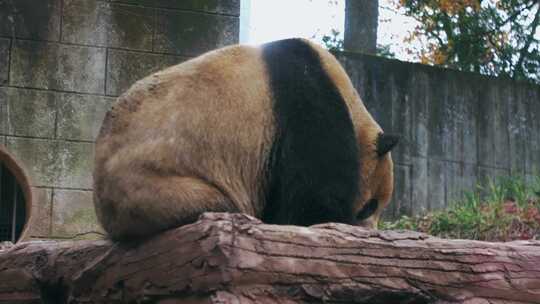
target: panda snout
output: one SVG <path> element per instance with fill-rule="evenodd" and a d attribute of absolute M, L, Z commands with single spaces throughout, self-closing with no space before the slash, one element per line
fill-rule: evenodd
<path fill-rule="evenodd" d="M 378 200 L 376 199 L 371 199 L 365 203 L 362 209 L 356 214 L 355 223 L 356 225 L 361 226 L 368 228 L 375 228 L 375 222 L 371 220 L 371 216 L 377 211 L 379 204 Z"/>

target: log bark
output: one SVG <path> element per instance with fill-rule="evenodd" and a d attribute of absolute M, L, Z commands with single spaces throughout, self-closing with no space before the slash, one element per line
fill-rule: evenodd
<path fill-rule="evenodd" d="M 340 302 L 375 303 L 540 303 L 540 241 L 528 241 L 496 243 L 462 240 L 445 240 L 410 231 L 376 231 L 340 224 L 325 224 L 307 228 L 303 227 L 268 225 L 242 214 L 206 213 L 196 223 L 168 231 L 138 243 L 120 244 L 105 240 L 64 242 L 49 241 L 22 243 L 0 252 L 0 303 L 287 303 Z"/>

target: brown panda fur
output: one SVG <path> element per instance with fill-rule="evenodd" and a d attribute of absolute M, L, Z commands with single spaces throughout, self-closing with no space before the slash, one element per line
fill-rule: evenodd
<path fill-rule="evenodd" d="M 94 202 L 99 221 L 113 239 L 128 239 L 148 236 L 163 230 L 195 221 L 203 211 L 243 212 L 264 219 L 267 208 L 273 204 L 268 195 L 271 179 L 268 173 L 273 146 L 277 132 L 287 132 L 279 128 L 273 106 L 275 95 L 267 60 L 264 53 L 265 48 L 237 45 L 216 50 L 151 75 L 139 81 L 120 97 L 106 116 L 96 142 L 94 180 Z M 344 102 L 350 118 L 355 144 L 355 157 L 360 165 L 354 196 L 347 204 L 352 217 L 338 221 L 375 227 L 382 211 L 389 201 L 393 190 L 393 165 L 389 151 L 378 154 L 377 146 L 382 130 L 365 108 L 345 72 L 333 55 L 307 40 L 295 39 L 275 44 L 286 52 L 288 45 L 316 54 L 325 77 L 330 80 Z M 366 220 L 354 221 L 354 215 L 359 214 L 367 201 L 377 199 L 376 208 Z M 296 224 L 312 224 L 317 222 L 296 223 L 293 219 L 269 222 Z M 385 150 L 390 150 L 395 143 L 391 143 Z"/>

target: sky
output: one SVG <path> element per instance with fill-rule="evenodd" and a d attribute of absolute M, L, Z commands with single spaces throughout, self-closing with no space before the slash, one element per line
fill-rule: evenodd
<path fill-rule="evenodd" d="M 240 43 L 258 44 L 280 39 L 295 37 L 300 37 L 312 39 L 319 41 L 323 35 L 330 33 L 332 29 L 338 29 L 343 36 L 345 0 L 241 0 L 242 7 L 241 14 L 241 34 Z M 391 45 L 391 51 L 395 53 L 397 58 L 403 60 L 413 60 L 402 48 L 402 41 L 413 29 L 416 24 L 414 20 L 387 8 L 390 0 L 380 0 L 379 20 L 378 35 L 378 44 Z"/>

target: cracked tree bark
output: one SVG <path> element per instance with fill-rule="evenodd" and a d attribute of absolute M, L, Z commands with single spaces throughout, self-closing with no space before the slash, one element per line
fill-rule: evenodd
<path fill-rule="evenodd" d="M 207 213 L 196 223 L 165 232 L 143 242 L 130 244 L 113 244 L 108 241 L 46 242 L 23 243 L 0 252 L 0 303 L 274 303 L 340 302 L 375 303 L 540 303 L 540 241 L 494 243 L 460 240 L 444 240 L 409 231 L 375 231 L 339 224 L 326 224 L 307 228 L 301 227 L 266 225 L 255 219 L 241 214 Z"/>

